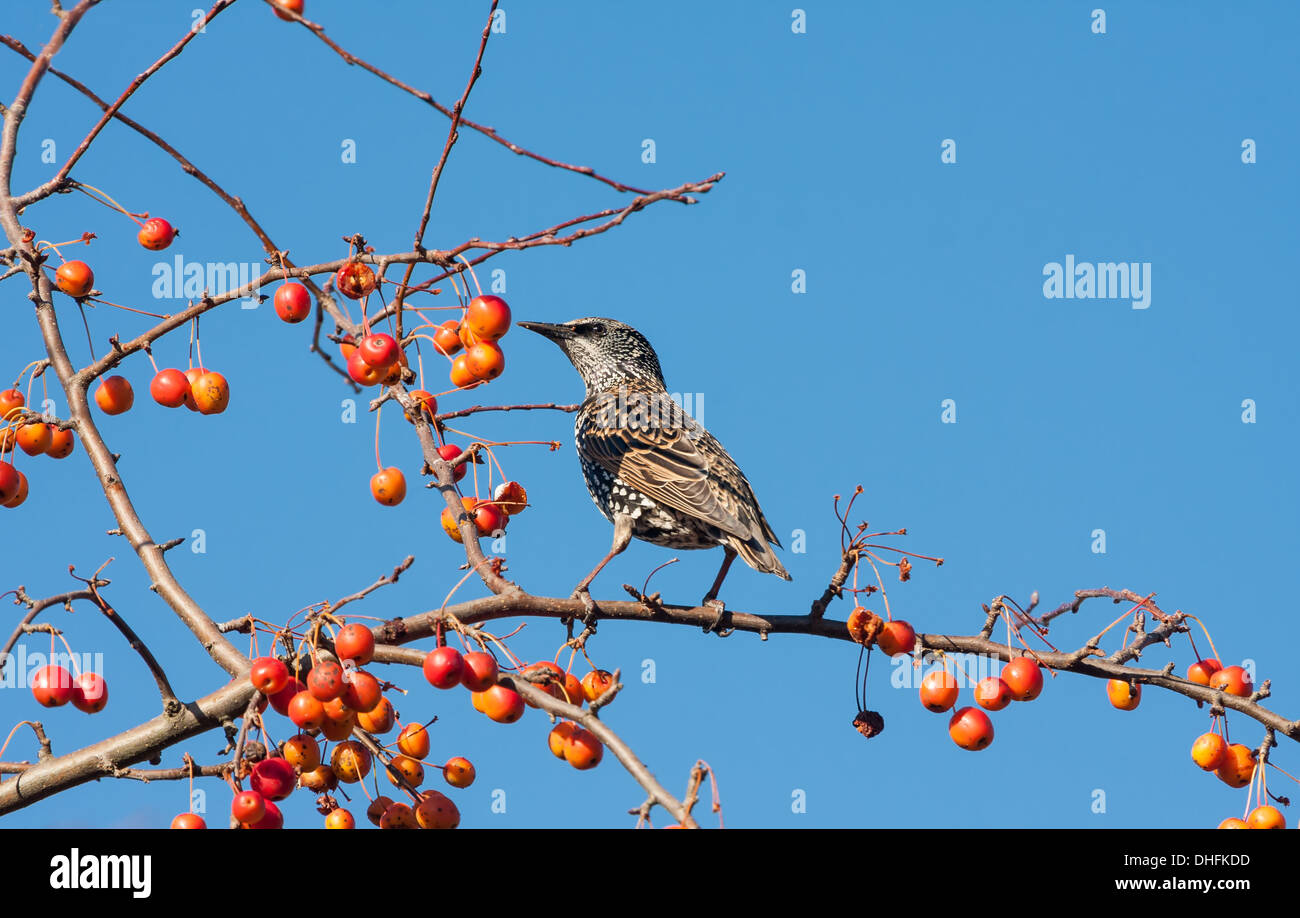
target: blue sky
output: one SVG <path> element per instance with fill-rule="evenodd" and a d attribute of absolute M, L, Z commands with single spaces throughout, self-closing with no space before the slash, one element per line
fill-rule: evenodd
<path fill-rule="evenodd" d="M 839 561 L 832 495 L 865 485 L 857 509 L 879 528 L 908 527 L 907 547 L 947 559 L 890 591 L 894 612 L 926 632 L 976 633 L 983 603 L 1001 593 L 1054 606 L 1082 587 L 1126 587 L 1206 619 L 1223 657 L 1274 679 L 1270 708 L 1295 716 L 1295 619 L 1285 606 L 1296 552 L 1296 295 L 1289 269 L 1297 240 L 1295 6 L 1131 2 L 1106 5 L 1106 34 L 1092 32 L 1091 3 L 807 3 L 807 33 L 792 32 L 791 5 L 762 2 L 639 4 L 506 4 L 506 32 L 492 37 L 467 114 L 531 149 L 652 189 L 728 174 L 696 207 L 660 203 L 597 239 L 496 258 L 516 320 L 608 315 L 639 327 L 658 349 L 670 391 L 704 394 L 704 420 L 745 470 L 777 534 L 806 533 L 806 553 L 781 552 L 793 584 L 735 567 L 722 594 L 732 610 L 802 612 Z M 853 732 L 853 646 L 803 637 L 704 636 L 691 629 L 606 622 L 589 650 L 628 684 L 605 718 L 679 794 L 697 757 L 716 768 L 728 826 L 1211 826 L 1243 809 L 1245 797 L 1195 768 L 1187 752 L 1209 717 L 1187 700 L 1151 690 L 1132 714 L 1110 708 L 1101 682 L 1062 674 L 1037 701 L 995 714 L 996 742 L 981 754 L 965 753 L 877 657 L 868 693 L 887 730 L 869 743 Z M 305 604 L 350 594 L 413 553 L 414 569 L 354 611 L 386 618 L 435 608 L 458 578 L 459 549 L 439 531 L 437 496 L 421 490 L 392 510 L 370 498 L 374 423 L 341 423 L 345 389 L 308 349 L 310 327 L 280 324 L 269 306 L 223 309 L 202 320 L 204 361 L 231 379 L 232 407 L 218 418 L 167 412 L 144 395 L 151 370 L 140 356 L 125 362 L 137 407 L 100 424 L 145 523 L 159 540 L 205 531 L 206 552 L 172 551 L 177 576 L 214 617 L 284 619 Z M 340 59 L 254 0 L 241 0 L 123 109 L 163 135 L 246 204 L 299 264 L 343 257 L 342 237 L 359 231 L 380 251 L 408 250 L 447 125 L 442 116 Z M 111 599 L 158 652 L 183 696 L 208 693 L 223 677 L 162 603 L 121 541 L 80 446 L 71 460 L 21 463 L 33 481 L 28 504 L 5 515 L 0 590 L 22 582 L 36 596 L 68 590 L 67 564 L 88 572 L 113 555 Z M 644 795 L 613 759 L 581 775 L 549 756 L 541 714 L 509 727 L 486 722 L 461 691 L 439 694 L 411 670 L 398 708 L 408 720 L 438 716 L 433 757 L 469 756 L 480 778 L 456 797 L 466 826 L 622 826 Z M 567 415 L 535 412 L 458 422 L 482 437 L 563 440 L 561 452 L 521 445 L 500 454 L 508 474 L 526 484 L 533 506 L 509 527 L 510 574 L 532 592 L 564 595 L 607 549 L 611 531 L 582 486 Z M 426 241 L 431 247 L 522 234 L 620 201 L 607 186 L 525 160 L 465 130 L 443 178 Z M 487 4 L 388 2 L 384 17 L 344 0 L 309 0 L 306 12 L 347 48 L 450 105 L 463 88 Z M 72 175 L 182 228 L 174 252 L 196 261 L 260 261 L 257 240 L 205 189 L 131 131 L 111 124 Z M 25 692 L 0 691 L 5 723 L 41 715 L 58 753 L 124 729 L 156 712 L 156 692 L 142 667 L 89 608 L 52 616 L 79 651 L 103 652 L 112 701 L 101 715 L 40 710 Z M 188 13 L 119 0 L 91 12 L 55 63 L 110 99 L 185 31 Z M 151 298 L 155 255 L 139 248 L 126 218 L 67 194 L 23 216 L 45 240 L 99 234 L 84 257 L 108 298 L 164 313 L 183 304 Z M 164 825 L 186 805 L 183 786 L 99 782 L 6 817 L 5 826 Z M 99 115 L 91 103 L 47 77 L 21 130 L 15 189 L 50 178 Z M 578 400 L 582 384 L 553 344 L 517 329 L 505 338 L 506 375 L 445 405 Z M 1074 261 L 1150 263 L 1151 301 L 1044 298 L 1044 265 Z M 18 279 L 0 286 L 15 318 L 0 344 L 0 377 L 43 354 Z M 721 553 L 693 552 L 653 579 L 667 600 L 696 601 L 709 586 Z M 595 596 L 617 597 L 673 553 L 636 543 L 598 579 Z M 3 30 L 37 48 L 54 24 L 45 2 L 7 7 Z M 418 444 L 391 411 L 382 421 L 383 460 L 417 477 Z M 1057 647 L 1077 647 L 1119 613 L 1102 601 L 1051 630 Z M 527 659 L 551 658 L 564 635 L 555 621 L 531 620 L 510 646 Z M 144 330 L 148 319 L 100 307 L 89 315 L 95 342 Z M 75 361 L 89 359 L 74 307 L 57 303 Z M 212 762 L 223 740 L 208 735 L 167 752 Z M 1185 641 L 1146 653 L 1147 666 L 1193 660 Z M 0 70 L 7 102 L 27 65 L 6 50 Z M 305 792 L 287 802 L 289 824 L 318 824 Z M 185 365 L 177 337 L 154 348 L 159 365 Z M 1234 717 L 1233 738 L 1256 746 L 1262 728 Z M 228 793 L 209 781 L 211 812 L 224 815 Z M 30 738 L 18 735 L 5 758 L 32 758 Z M 57 163 L 41 162 L 42 140 L 54 140 Z M 1257 423 L 1242 423 L 1243 400 L 1255 400 Z M 940 162 L 944 140 L 956 141 L 956 163 Z M 944 399 L 955 402 L 957 423 L 941 423 Z M 1244 139 L 1256 142 L 1257 162 L 1242 163 Z M 791 292 L 793 271 L 806 272 L 806 293 Z M 340 161 L 345 140 L 356 141 L 356 163 Z M 1093 552 L 1093 530 L 1106 530 L 1106 553 Z M 1289 741 L 1275 755 L 1294 772 Z"/>

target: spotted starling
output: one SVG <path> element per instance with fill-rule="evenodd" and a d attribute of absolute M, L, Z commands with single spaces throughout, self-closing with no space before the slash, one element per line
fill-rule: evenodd
<path fill-rule="evenodd" d="M 563 324 L 517 323 L 552 340 L 563 350 L 583 379 L 587 392 L 575 419 L 575 442 L 587 486 L 600 512 L 616 526 L 610 554 L 575 588 L 575 596 L 585 596 L 590 583 L 604 566 L 627 547 L 632 537 L 674 549 L 702 549 L 724 546 L 724 561 L 704 603 L 722 610 L 716 596 L 737 553 L 754 570 L 792 579 L 768 543 L 781 544 L 764 517 L 749 483 L 723 446 L 667 394 L 658 357 L 648 341 L 632 327 L 609 318 L 581 318 Z"/>

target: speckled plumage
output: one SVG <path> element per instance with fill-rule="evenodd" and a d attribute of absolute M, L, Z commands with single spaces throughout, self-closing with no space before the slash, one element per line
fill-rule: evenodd
<path fill-rule="evenodd" d="M 584 380 L 587 394 L 575 418 L 575 443 L 587 486 L 599 511 L 618 526 L 620 517 L 626 518 L 633 537 L 662 546 L 684 550 L 723 547 L 740 555 L 755 570 L 791 579 L 769 544 L 781 545 L 763 515 L 749 482 L 723 447 L 708 431 L 669 399 L 656 353 L 640 333 L 623 323 L 604 318 L 585 318 L 558 325 L 519 323 L 552 339 L 563 349 Z"/>

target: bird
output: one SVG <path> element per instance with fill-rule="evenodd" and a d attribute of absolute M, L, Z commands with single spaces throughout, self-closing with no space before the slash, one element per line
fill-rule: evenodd
<path fill-rule="evenodd" d="M 724 607 L 717 594 L 737 554 L 754 570 L 792 580 L 771 546 L 782 546 L 763 514 L 749 481 L 723 446 L 667 393 L 658 356 L 646 338 L 633 327 L 611 318 L 586 317 L 562 323 L 522 322 L 517 324 L 547 338 L 559 346 L 584 381 L 586 392 L 575 416 L 575 443 L 586 485 L 599 511 L 615 525 L 611 550 L 572 593 L 591 609 L 589 586 L 603 567 L 629 546 L 631 538 L 674 549 L 689 550 L 724 547 L 722 566 L 701 604 L 717 610 L 720 623 Z"/>

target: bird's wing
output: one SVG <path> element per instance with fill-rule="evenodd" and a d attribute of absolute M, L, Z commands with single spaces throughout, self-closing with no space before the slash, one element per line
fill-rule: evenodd
<path fill-rule="evenodd" d="M 609 426 L 589 430 L 583 440 L 583 449 L 589 458 L 653 501 L 688 514 L 740 539 L 748 540 L 755 536 L 748 521 L 738 515 L 738 504 L 732 491 L 715 487 L 710 474 L 710 461 L 716 466 L 724 461 L 733 475 L 739 475 L 739 471 L 715 440 L 716 451 L 699 449 L 698 444 L 711 437 L 699 427 L 694 438 L 682 427 L 657 427 L 645 431 L 626 426 Z"/>

